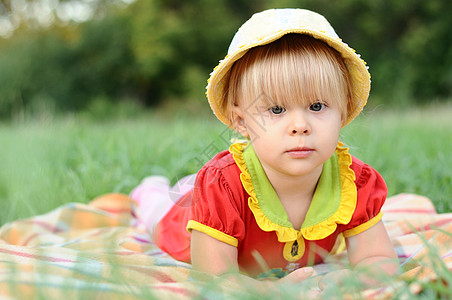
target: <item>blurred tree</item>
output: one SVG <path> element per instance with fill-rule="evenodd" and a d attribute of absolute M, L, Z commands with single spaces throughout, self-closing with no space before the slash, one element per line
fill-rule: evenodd
<path fill-rule="evenodd" d="M 47 32 L 38 32 L 31 34 L 24 32 L 18 32 L 15 38 L 3 44 L 0 50 L 0 68 L 3 70 L 0 73 L 0 103 L 1 107 L 0 112 L 4 115 L 10 112 L 20 112 L 27 106 L 36 101 L 45 102 L 53 102 L 53 97 L 63 97 L 65 100 L 69 95 L 65 94 L 67 83 L 65 73 L 66 66 L 68 65 L 68 53 L 70 50 L 65 43 L 62 43 L 62 37 L 61 32 L 54 32 L 50 34 Z"/>
<path fill-rule="evenodd" d="M 128 20 L 119 14 L 106 17 L 100 20 L 94 20 L 78 26 L 55 27 L 45 30 L 18 29 L 14 37 L 0 44 L 0 102 L 0 114 L 7 117 L 11 111 L 16 113 L 30 105 L 36 105 L 36 102 L 43 102 L 59 110 L 71 110 L 85 108 L 90 101 L 101 96 L 116 100 L 129 95 L 134 91 L 134 58 L 129 46 L 129 31 Z"/>
<path fill-rule="evenodd" d="M 141 83 L 146 95 L 147 103 L 154 103 L 164 96 L 173 95 L 186 95 L 190 97 L 203 98 L 207 78 L 212 68 L 225 53 L 229 42 L 241 20 L 236 16 L 226 0 L 194 0 L 189 2 L 180 0 L 150 0 L 148 1 L 138 1 L 130 6 L 132 29 L 131 43 L 138 65 L 137 71 L 143 76 Z"/>
<path fill-rule="evenodd" d="M 70 109 L 85 107 L 88 102 L 95 98 L 100 96 L 110 98 L 112 102 L 133 94 L 136 89 L 135 63 L 132 51 L 130 47 L 130 31 L 129 20 L 120 14 L 112 14 L 107 17 L 82 24 L 79 29 L 80 37 L 72 46 L 71 50 L 72 52 L 71 58 L 74 60 L 67 70 L 67 75 L 70 79 L 70 84 L 68 92 L 72 94 L 74 99 L 66 103 Z"/>

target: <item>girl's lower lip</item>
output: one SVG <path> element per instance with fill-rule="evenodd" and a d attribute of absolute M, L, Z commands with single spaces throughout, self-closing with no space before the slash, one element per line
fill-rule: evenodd
<path fill-rule="evenodd" d="M 294 158 L 305 158 L 310 156 L 314 151 L 313 149 L 308 149 L 304 150 L 290 150 L 285 152 L 290 156 Z"/>

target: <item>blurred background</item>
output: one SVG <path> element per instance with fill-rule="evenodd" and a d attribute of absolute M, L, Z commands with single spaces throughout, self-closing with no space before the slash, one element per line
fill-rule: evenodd
<path fill-rule="evenodd" d="M 122 111 L 135 111 L 158 106 L 169 101 L 187 103 L 208 108 L 204 96 L 206 81 L 211 71 L 225 55 L 229 44 L 238 27 L 254 13 L 268 8 L 285 7 L 307 8 L 323 14 L 332 24 L 338 34 L 367 61 L 372 75 L 372 88 L 370 105 L 381 105 L 393 109 L 433 102 L 446 101 L 451 98 L 452 84 L 452 6 L 449 0 L 344 0 L 338 1 L 318 0 L 280 1 L 268 0 L 8 0 L 1 0 L 0 8 L 0 120 L 22 119 L 24 115 L 61 114 L 79 112 L 107 114 L 115 107 Z"/>

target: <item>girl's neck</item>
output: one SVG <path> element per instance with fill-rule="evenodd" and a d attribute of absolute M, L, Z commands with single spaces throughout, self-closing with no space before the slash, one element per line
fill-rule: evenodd
<path fill-rule="evenodd" d="M 296 176 L 287 175 L 276 172 L 272 170 L 268 170 L 263 166 L 267 176 L 274 189 L 281 201 L 306 201 L 311 200 L 313 196 L 319 179 L 322 172 L 323 166 L 320 166 L 309 173 L 304 175 Z"/>
<path fill-rule="evenodd" d="M 280 201 L 286 212 L 288 218 L 295 230 L 300 230 L 308 212 L 316 187 L 321 174 L 323 166 L 320 166 L 308 174 L 297 176 L 290 176 L 275 172 L 266 172 L 268 178 L 278 196 Z"/>

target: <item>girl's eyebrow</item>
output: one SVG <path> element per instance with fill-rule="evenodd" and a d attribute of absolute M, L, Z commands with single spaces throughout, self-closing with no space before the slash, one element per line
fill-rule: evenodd
<path fill-rule="evenodd" d="M 256 105 L 261 106 L 269 107 L 278 106 L 283 106 L 283 104 L 279 103 L 268 97 L 258 97 L 254 102 Z M 253 103 L 249 103 L 252 104 L 254 104 Z"/>

